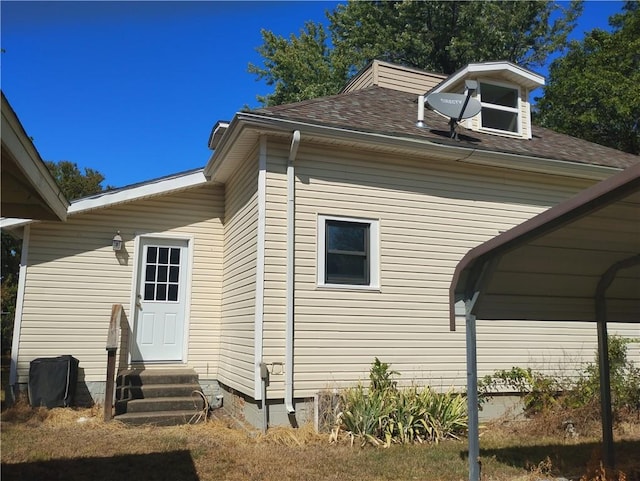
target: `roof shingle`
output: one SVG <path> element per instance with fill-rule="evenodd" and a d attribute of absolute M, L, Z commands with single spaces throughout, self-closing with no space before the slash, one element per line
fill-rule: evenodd
<path fill-rule="evenodd" d="M 450 139 L 448 119 L 430 110 L 425 111 L 425 128 L 416 127 L 417 113 L 417 95 L 375 86 L 353 92 L 260 109 L 252 113 L 270 117 L 356 131 L 412 138 L 422 138 L 437 143 L 519 155 L 619 168 L 625 168 L 639 162 L 640 157 L 533 125 L 533 138 L 529 140 L 496 135 L 468 130 L 461 126 L 458 127 L 459 140 Z"/>

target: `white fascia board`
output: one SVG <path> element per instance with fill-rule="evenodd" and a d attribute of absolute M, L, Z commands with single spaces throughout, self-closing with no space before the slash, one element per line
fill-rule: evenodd
<path fill-rule="evenodd" d="M 432 92 L 442 92 L 447 90 L 448 88 L 472 74 L 482 74 L 506 71 L 519 77 L 523 80 L 523 85 L 531 89 L 545 85 L 545 78 L 540 75 L 509 62 L 486 62 L 484 63 L 470 64 L 454 73 L 432 90 Z"/>
<path fill-rule="evenodd" d="M 170 177 L 138 185 L 128 188 L 127 187 L 111 192 L 107 192 L 73 202 L 68 210 L 68 214 L 75 214 L 133 201 L 148 197 L 156 196 L 170 193 L 172 192 L 202 185 L 208 182 L 201 170 L 187 174 Z"/>

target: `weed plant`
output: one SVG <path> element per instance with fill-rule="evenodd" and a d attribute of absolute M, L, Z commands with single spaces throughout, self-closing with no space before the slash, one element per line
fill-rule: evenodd
<path fill-rule="evenodd" d="M 478 384 L 481 405 L 497 392 L 516 392 L 522 394 L 525 413 L 528 417 L 547 417 L 551 414 L 561 412 L 565 417 L 572 412 L 582 419 L 596 418 L 599 407 L 600 382 L 598 352 L 595 352 L 595 362 L 588 363 L 578 370 L 578 376 L 574 378 L 562 378 L 533 370 L 529 368 L 513 367 L 509 370 L 499 370 L 481 379 Z M 628 338 L 613 335 L 608 338 L 608 348 L 613 414 L 634 414 L 640 416 L 640 370 L 627 356 L 628 344 L 635 341 Z"/>

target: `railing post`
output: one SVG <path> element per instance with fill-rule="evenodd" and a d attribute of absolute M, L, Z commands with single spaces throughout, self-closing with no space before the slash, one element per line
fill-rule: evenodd
<path fill-rule="evenodd" d="M 112 309 L 106 346 L 107 356 L 107 369 L 104 408 L 104 422 L 111 421 L 113 415 L 114 382 L 115 378 L 116 356 L 118 340 L 118 330 L 120 325 L 123 308 L 121 304 L 113 304 Z"/>

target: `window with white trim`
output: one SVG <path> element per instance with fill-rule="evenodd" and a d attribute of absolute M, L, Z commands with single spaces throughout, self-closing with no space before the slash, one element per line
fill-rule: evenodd
<path fill-rule="evenodd" d="M 379 284 L 378 262 L 379 254 L 379 222 L 375 220 L 329 216 L 321 215 L 318 219 L 318 286 L 378 288 Z"/>
<path fill-rule="evenodd" d="M 481 114 L 481 128 L 514 133 L 520 132 L 519 89 L 515 87 L 482 81 L 480 83 L 480 99 L 482 107 Z"/>

